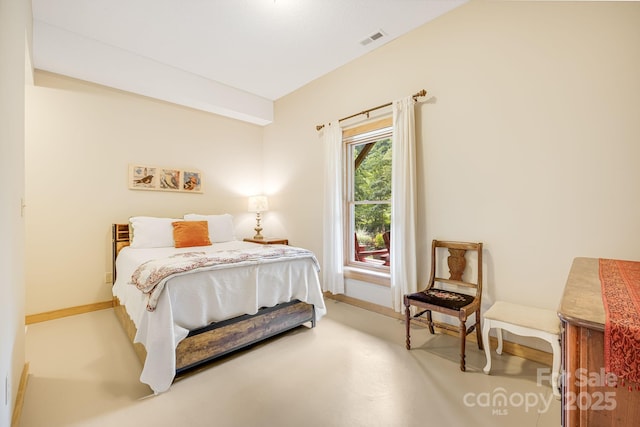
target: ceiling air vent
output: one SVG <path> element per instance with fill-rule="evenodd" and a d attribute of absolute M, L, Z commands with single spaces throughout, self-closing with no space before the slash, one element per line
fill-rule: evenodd
<path fill-rule="evenodd" d="M 365 46 L 371 43 L 380 39 L 385 36 L 385 33 L 381 30 L 378 31 L 370 35 L 364 39 L 360 41 L 361 46 Z"/>

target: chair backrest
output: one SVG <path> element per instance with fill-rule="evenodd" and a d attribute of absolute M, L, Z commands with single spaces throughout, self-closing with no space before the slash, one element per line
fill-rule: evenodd
<path fill-rule="evenodd" d="M 363 249 L 358 241 L 357 235 L 358 234 L 354 233 L 354 252 L 355 260 L 358 261 L 364 262 L 365 258 L 361 253 Z"/>
<path fill-rule="evenodd" d="M 391 232 L 389 231 L 385 231 L 383 234 L 383 238 L 386 249 L 389 251 L 390 254 L 391 250 Z"/>
<path fill-rule="evenodd" d="M 439 283 L 459 286 L 472 289 L 478 299 L 482 293 L 482 279 L 483 273 L 482 269 L 483 263 L 482 259 L 483 243 L 458 242 L 433 240 L 432 244 L 431 259 L 431 269 L 429 282 L 427 286 L 428 289 L 434 287 L 435 283 Z M 476 263 L 468 265 L 466 255 L 468 251 L 473 251 L 477 252 Z M 448 273 L 449 277 L 444 277 L 444 258 L 448 255 L 446 261 L 449 271 Z M 474 269 L 475 271 L 476 281 L 472 281 L 467 277 L 472 275 Z"/>

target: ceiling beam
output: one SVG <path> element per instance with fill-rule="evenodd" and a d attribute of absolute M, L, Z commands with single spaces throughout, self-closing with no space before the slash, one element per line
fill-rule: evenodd
<path fill-rule="evenodd" d="M 34 68 L 43 70 L 150 97 L 262 126 L 270 124 L 273 120 L 273 105 L 272 101 L 136 54 L 71 32 L 35 19 L 33 29 Z"/>

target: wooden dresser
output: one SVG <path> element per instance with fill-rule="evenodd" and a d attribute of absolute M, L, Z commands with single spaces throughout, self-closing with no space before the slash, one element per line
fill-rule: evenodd
<path fill-rule="evenodd" d="M 604 369 L 604 345 L 605 311 L 602 299 L 601 283 L 599 276 L 599 260 L 595 258 L 576 258 L 573 262 L 568 278 L 558 313 L 562 323 L 561 345 L 562 351 L 562 423 L 563 427 L 586 426 L 600 427 L 617 426 L 640 426 L 640 390 L 629 391 L 627 385 L 618 384 L 617 387 L 606 385 L 615 382 L 615 377 L 607 376 Z"/>

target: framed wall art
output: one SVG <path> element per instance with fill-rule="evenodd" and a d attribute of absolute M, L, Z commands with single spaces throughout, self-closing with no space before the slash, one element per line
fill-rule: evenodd
<path fill-rule="evenodd" d="M 199 193 L 203 193 L 202 173 L 195 169 L 183 169 L 135 164 L 129 165 L 128 183 L 129 189 L 136 190 L 167 191 L 178 192 Z"/>

